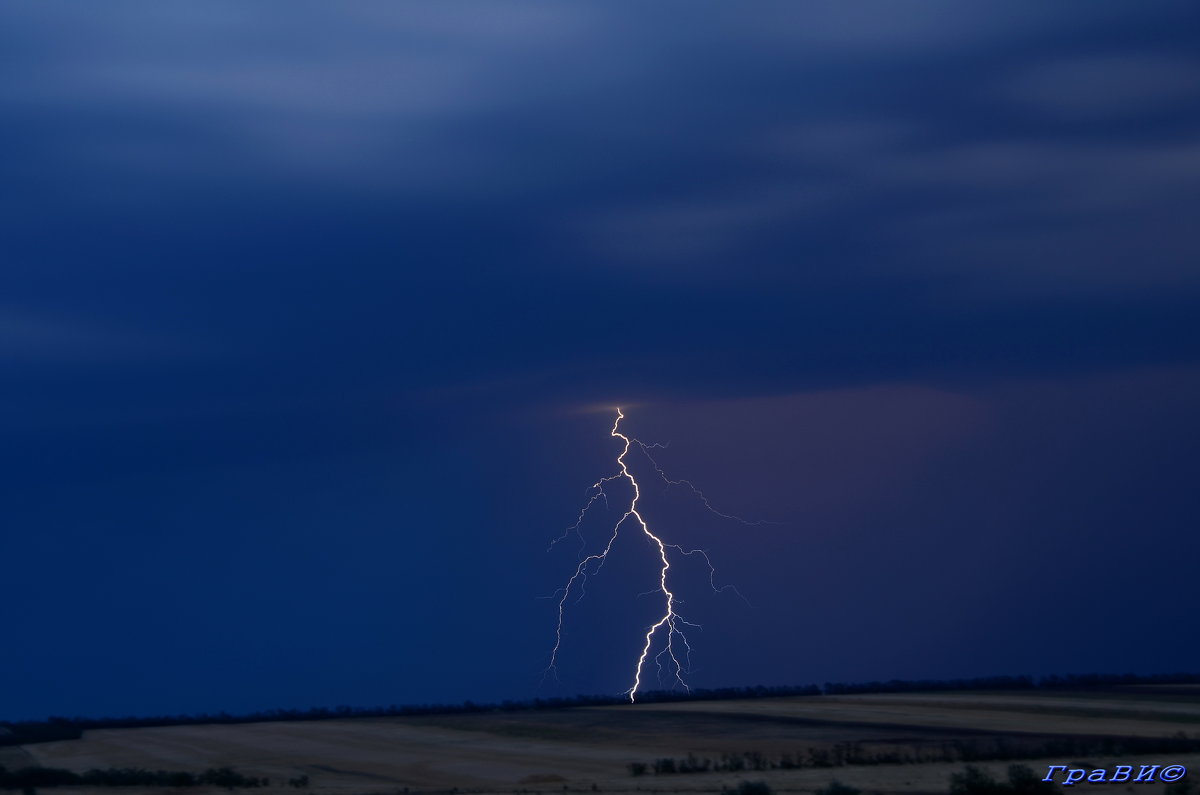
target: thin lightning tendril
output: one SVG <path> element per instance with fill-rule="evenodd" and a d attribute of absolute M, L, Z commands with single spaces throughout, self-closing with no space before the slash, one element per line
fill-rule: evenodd
<path fill-rule="evenodd" d="M 642 488 L 628 467 L 626 457 L 635 443 L 668 486 L 686 486 L 700 499 L 706 509 L 718 516 L 753 526 L 767 523 L 747 520 L 715 510 L 705 495 L 691 481 L 670 479 L 650 453 L 651 449 L 666 449 L 666 444 L 646 444 L 621 432 L 619 427 L 624 415 L 619 407 L 610 435 L 624 442 L 622 451 L 616 460 L 619 467 L 619 473 L 602 478 L 591 486 L 588 499 L 575 522 L 550 544 L 550 549 L 573 534 L 579 538 L 581 556 L 571 578 L 552 596 L 558 598 L 556 637 L 546 674 L 557 674 L 557 665 L 563 639 L 563 626 L 567 604 L 573 592 L 578 589 L 577 603 L 586 593 L 587 578 L 602 569 L 625 521 L 633 517 L 650 544 L 656 549 L 660 563 L 658 587 L 640 595 L 661 594 L 665 597 L 664 613 L 647 629 L 642 650 L 634 668 L 632 685 L 625 693 L 633 703 L 643 682 L 643 673 L 657 635 L 664 633 L 663 648 L 653 657 L 660 683 L 665 669 L 686 691 L 690 689 L 683 675 L 691 670 L 691 647 L 681 627 L 703 628 L 682 618 L 676 610 L 676 604 L 682 602 L 668 586 L 668 573 L 671 568 L 668 548 L 686 557 L 699 556 L 708 568 L 710 585 L 716 593 L 731 591 L 746 601 L 733 585 L 716 586 L 716 568 L 704 549 L 689 549 L 666 542 L 652 531 L 638 508 Z M 614 525 L 604 549 L 599 553 L 583 556 L 586 543 L 581 529 L 590 509 L 601 498 L 608 505 L 605 484 L 620 479 L 628 480 L 634 492 L 628 507 Z"/>
<path fill-rule="evenodd" d="M 665 448 L 666 445 L 657 444 L 647 445 L 635 439 L 645 456 L 649 460 L 659 476 L 670 486 L 686 486 L 700 499 L 706 509 L 720 517 L 738 522 L 747 526 L 757 526 L 775 523 L 762 520 L 750 521 L 734 515 L 725 514 L 715 509 L 701 490 L 690 481 L 685 479 L 672 479 L 668 477 L 655 458 L 650 454 L 649 450 L 657 448 Z"/>

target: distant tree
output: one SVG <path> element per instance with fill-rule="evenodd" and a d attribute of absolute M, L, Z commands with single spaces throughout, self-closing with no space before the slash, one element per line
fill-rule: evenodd
<path fill-rule="evenodd" d="M 999 782 L 987 771 L 969 764 L 961 773 L 953 773 L 950 778 L 950 795 L 1009 795 L 1010 791 L 1009 787 Z"/>
<path fill-rule="evenodd" d="M 198 777 L 198 784 L 221 787 L 231 790 L 237 787 L 257 787 L 259 783 L 257 778 L 248 778 L 238 773 L 230 767 L 210 768 Z"/>

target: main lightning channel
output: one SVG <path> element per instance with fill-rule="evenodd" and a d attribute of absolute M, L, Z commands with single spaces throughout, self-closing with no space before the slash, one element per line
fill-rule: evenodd
<path fill-rule="evenodd" d="M 663 614 L 646 631 L 641 652 L 634 668 L 632 685 L 625 693 L 633 703 L 642 684 L 644 671 L 657 635 L 664 634 L 663 648 L 653 659 L 658 667 L 660 682 L 664 665 L 670 670 L 674 680 L 686 690 L 691 690 L 683 676 L 690 667 L 691 648 L 681 626 L 700 627 L 683 619 L 676 610 L 677 597 L 667 583 L 671 565 L 667 550 L 672 549 L 685 556 L 700 555 L 708 566 L 710 583 L 716 592 L 731 590 L 741 596 L 732 585 L 717 587 L 715 568 L 704 549 L 686 549 L 679 545 L 667 543 L 652 530 L 638 508 L 641 486 L 627 465 L 626 457 L 634 444 L 638 445 L 660 477 L 670 485 L 684 485 L 691 489 L 711 513 L 749 525 L 761 524 L 716 511 L 702 492 L 689 481 L 670 479 L 648 451 L 665 445 L 648 445 L 621 432 L 620 424 L 626 415 L 617 407 L 617 415 L 609 435 L 622 441 L 623 448 L 616 461 L 620 471 L 595 482 L 589 490 L 590 495 L 575 523 L 551 543 L 552 547 L 574 533 L 580 540 L 580 558 L 572 575 L 564 586 L 556 592 L 558 617 L 555 642 L 546 674 L 557 673 L 557 663 L 563 640 L 563 630 L 566 607 L 573 593 L 578 591 L 577 602 L 585 596 L 587 579 L 602 568 L 624 524 L 632 517 L 657 553 L 659 568 L 658 588 L 648 593 L 661 593 L 665 600 Z M 628 480 L 634 494 L 627 508 L 613 526 L 602 552 L 582 556 L 585 542 L 581 528 L 592 506 L 601 498 L 608 505 L 607 483 L 621 479 Z"/>

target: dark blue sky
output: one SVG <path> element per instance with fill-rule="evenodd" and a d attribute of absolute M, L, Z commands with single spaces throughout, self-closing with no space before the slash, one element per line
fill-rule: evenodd
<path fill-rule="evenodd" d="M 1194 4 L 990 2 L 627 2 L 87 3 L 38 0 L 0 6 L 0 555 L 3 571 L 0 718 L 490 699 L 623 690 L 651 602 L 643 548 L 632 542 L 569 615 L 559 685 L 539 685 L 553 638 L 552 592 L 574 566 L 571 550 L 545 547 L 576 516 L 588 485 L 615 467 L 610 407 L 624 404 L 632 433 L 671 444 L 660 459 L 673 473 L 697 481 L 720 509 L 779 522 L 749 529 L 700 514 L 677 493 L 647 492 L 646 513 L 671 540 L 704 548 L 750 603 L 705 593 L 697 571 L 679 567 L 696 633 L 695 686 L 996 674 L 1195 669 L 1200 351 L 1200 22 Z"/>

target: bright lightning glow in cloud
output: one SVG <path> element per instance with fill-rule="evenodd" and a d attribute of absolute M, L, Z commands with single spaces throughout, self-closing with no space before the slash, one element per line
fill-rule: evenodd
<path fill-rule="evenodd" d="M 649 452 L 664 445 L 648 445 L 621 432 L 620 427 L 623 413 L 619 407 L 610 435 L 623 441 L 623 448 L 616 460 L 619 471 L 592 484 L 590 495 L 574 524 L 552 543 L 551 547 L 573 534 L 580 539 L 580 558 L 573 574 L 559 591 L 556 637 L 547 672 L 556 674 L 559 655 L 562 646 L 564 618 L 568 600 L 577 592 L 575 602 L 584 597 L 588 577 L 597 573 L 606 561 L 623 525 L 632 517 L 648 541 L 659 563 L 658 588 L 647 593 L 662 595 L 664 602 L 661 617 L 646 630 L 643 647 L 634 667 L 631 686 L 625 693 L 632 703 L 642 687 L 644 671 L 657 638 L 663 648 L 653 657 L 660 679 L 665 667 L 675 683 L 689 690 L 683 675 L 690 669 L 691 647 L 683 631 L 684 627 L 700 627 L 683 619 L 676 610 L 678 599 L 668 584 L 671 562 L 670 551 L 686 557 L 700 556 L 708 567 L 710 583 L 715 591 L 737 590 L 730 586 L 717 587 L 715 569 L 705 550 L 689 549 L 666 542 L 652 530 L 638 508 L 641 489 L 625 458 L 635 444 L 651 463 L 659 477 L 669 485 L 687 487 L 700 499 L 706 509 L 719 516 L 749 525 L 760 524 L 716 511 L 702 492 L 689 481 L 670 479 Z M 632 488 L 632 499 L 615 524 L 602 551 L 584 556 L 585 543 L 581 527 L 589 511 L 599 499 L 609 505 L 605 485 L 615 480 L 627 480 Z"/>

